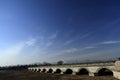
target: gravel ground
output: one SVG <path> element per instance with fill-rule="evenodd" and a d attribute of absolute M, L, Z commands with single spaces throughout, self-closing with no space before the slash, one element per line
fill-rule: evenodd
<path fill-rule="evenodd" d="M 78 75 L 74 75 L 64 74 L 63 75 L 57 74 L 50 74 L 46 73 L 32 72 L 20 71 L 16 71 L 18 72 L 10 72 L 0 73 L 0 80 L 119 80 L 114 78 L 115 77 L 109 76 L 98 76 L 92 77 L 85 75 L 80 75 L 82 76 Z"/>

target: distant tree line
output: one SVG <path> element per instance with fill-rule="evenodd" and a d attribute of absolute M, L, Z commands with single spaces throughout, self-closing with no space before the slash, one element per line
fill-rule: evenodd
<path fill-rule="evenodd" d="M 18 70 L 17 71 L 23 70 L 27 70 L 29 66 L 30 67 L 34 67 L 43 66 L 47 66 L 58 65 L 62 65 L 63 63 L 63 61 L 58 61 L 57 64 L 52 64 L 48 62 L 43 62 L 42 64 L 38 63 L 25 65 L 21 65 L 11 66 L 0 67 L 0 70 L 16 70 L 14 71 Z"/>
<path fill-rule="evenodd" d="M 62 65 L 70 65 L 73 64 L 71 65 L 80 64 L 90 64 L 95 63 L 99 63 L 103 62 L 101 63 L 111 62 L 115 62 L 115 60 L 106 60 L 100 61 L 102 60 L 95 61 L 91 61 L 87 60 L 86 62 L 82 62 L 76 61 L 77 62 L 73 61 L 75 62 L 69 62 L 65 63 L 61 60 L 59 61 L 54 64 L 52 64 L 48 62 L 43 62 L 42 64 L 40 63 L 30 64 L 26 65 L 22 65 L 10 66 L 0 67 L 0 70 L 26 70 L 29 68 L 27 67 L 32 67 L 45 66 L 52 66 L 59 65 L 57 66 Z M 120 58 L 117 59 L 120 60 Z"/>
<path fill-rule="evenodd" d="M 34 67 L 38 65 L 34 64 L 32 65 L 23 65 L 11 66 L 0 67 L 0 70 L 19 70 L 17 71 L 22 70 L 27 70 L 28 67 Z"/>

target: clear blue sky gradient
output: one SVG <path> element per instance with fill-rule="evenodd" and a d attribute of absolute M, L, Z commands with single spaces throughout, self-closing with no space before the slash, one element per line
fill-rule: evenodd
<path fill-rule="evenodd" d="M 71 61 L 77 61 L 96 60 L 100 60 L 113 59 L 119 57 L 120 57 L 120 4 L 119 6 L 120 2 L 119 0 L 0 0 L 0 56 L 0 65 L 2 66 L 7 65 L 24 64 L 28 64 L 38 62 L 45 62 L 43 61 L 51 62 L 56 62 L 60 60 L 62 60 L 66 62 Z"/>

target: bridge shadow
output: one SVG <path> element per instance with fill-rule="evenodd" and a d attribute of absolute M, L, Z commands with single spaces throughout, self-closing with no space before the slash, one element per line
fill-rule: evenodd
<path fill-rule="evenodd" d="M 60 73 L 63 72 L 59 69 L 58 69 L 53 73 Z"/>
<path fill-rule="evenodd" d="M 51 69 L 49 69 L 47 73 L 52 73 L 54 71 Z"/>
<path fill-rule="evenodd" d="M 72 74 L 73 72 L 73 70 L 72 69 L 68 69 L 63 73 L 66 74 Z"/>
<path fill-rule="evenodd" d="M 43 69 L 42 72 L 46 72 L 46 69 Z"/>
<path fill-rule="evenodd" d="M 79 72 L 75 73 L 78 75 L 88 75 L 89 73 L 87 69 L 83 68 L 84 69 L 80 69 Z"/>
<path fill-rule="evenodd" d="M 42 70 L 40 69 L 36 72 L 40 72 Z"/>
<path fill-rule="evenodd" d="M 97 75 L 100 76 L 113 76 L 113 72 L 110 70 L 106 68 L 103 68 L 99 70 Z"/>

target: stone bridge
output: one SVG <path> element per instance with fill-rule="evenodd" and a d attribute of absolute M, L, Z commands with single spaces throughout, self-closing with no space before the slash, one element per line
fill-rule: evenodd
<path fill-rule="evenodd" d="M 72 65 L 65 65 L 51 66 L 47 66 L 33 67 L 29 67 L 28 70 L 31 71 L 37 72 L 52 73 L 67 74 L 79 75 L 83 75 L 96 76 L 105 76 L 109 75 L 113 76 L 118 79 L 120 79 L 120 60 L 116 61 L 115 63 L 113 62 L 106 63 L 108 62 L 104 63 L 98 63 L 86 64 Z"/>

